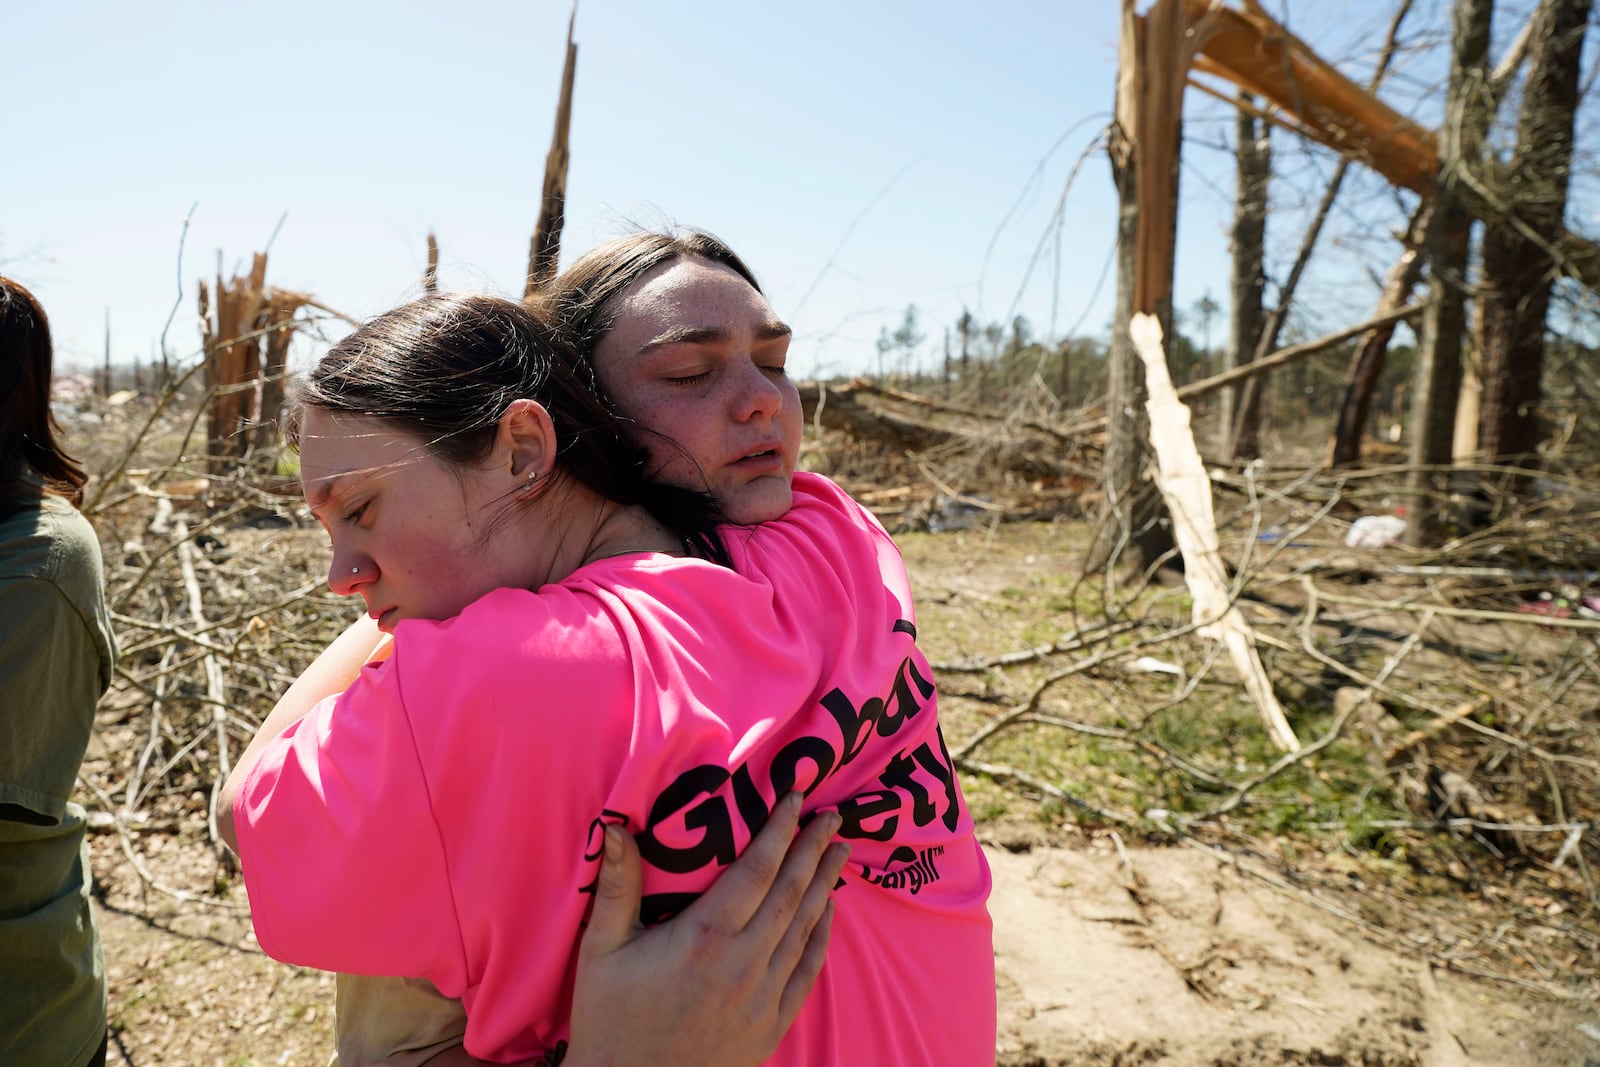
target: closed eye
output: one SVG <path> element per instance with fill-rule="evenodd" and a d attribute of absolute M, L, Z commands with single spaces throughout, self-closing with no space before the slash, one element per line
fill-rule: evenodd
<path fill-rule="evenodd" d="M 697 374 L 684 376 L 668 377 L 667 381 L 672 384 L 679 385 L 692 385 L 708 380 L 712 372 L 708 370 Z"/>
<path fill-rule="evenodd" d="M 348 525 L 357 525 L 369 509 L 371 501 L 363 503 L 352 511 L 346 514 L 343 518 L 344 523 Z"/>

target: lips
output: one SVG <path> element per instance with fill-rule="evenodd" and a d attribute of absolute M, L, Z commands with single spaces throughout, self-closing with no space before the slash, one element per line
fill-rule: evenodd
<path fill-rule="evenodd" d="M 741 469 L 752 470 L 777 470 L 782 468 L 783 457 L 781 444 L 775 442 L 763 445 L 744 454 L 734 461 L 733 465 Z"/>

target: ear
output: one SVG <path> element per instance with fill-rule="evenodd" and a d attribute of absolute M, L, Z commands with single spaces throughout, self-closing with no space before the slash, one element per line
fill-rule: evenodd
<path fill-rule="evenodd" d="M 551 416 L 543 405 L 531 399 L 516 399 L 509 404 L 499 419 L 495 444 L 495 463 L 502 465 L 512 479 L 519 483 L 544 480 L 554 468 L 556 455 L 557 440 Z"/>

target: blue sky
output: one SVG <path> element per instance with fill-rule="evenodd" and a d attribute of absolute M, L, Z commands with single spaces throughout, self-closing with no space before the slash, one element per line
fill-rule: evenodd
<path fill-rule="evenodd" d="M 91 3 L 66 0 L 7 11 L 2 86 L 12 101 L 0 174 L 0 267 L 33 287 L 53 315 L 61 361 L 99 362 L 108 307 L 115 359 L 149 358 L 179 291 L 179 237 L 194 204 L 182 260 L 182 298 L 167 341 L 175 355 L 192 357 L 198 347 L 195 281 L 244 267 L 272 236 L 268 281 L 362 318 L 416 294 L 430 228 L 439 236 L 444 287 L 519 294 L 554 115 L 569 7 L 565 0 L 494 3 Z M 1110 311 L 1114 201 L 1104 153 L 1079 161 L 1109 120 L 1116 68 L 1116 0 L 1023 0 L 988 3 L 816 0 L 803 3 L 583 0 L 577 15 L 578 62 L 563 260 L 633 224 L 699 226 L 721 235 L 756 268 L 778 312 L 797 329 L 791 364 L 798 377 L 869 368 L 879 330 L 917 304 L 931 354 L 964 305 L 985 322 L 1027 315 L 1036 335 L 1103 334 Z M 1226 302 L 1227 121 L 1203 122 L 1206 106 L 1194 93 L 1176 300 L 1182 309 L 1209 292 Z M 1330 53 L 1380 33 L 1390 4 L 1376 0 L 1337 0 L 1314 9 L 1341 32 Z"/>

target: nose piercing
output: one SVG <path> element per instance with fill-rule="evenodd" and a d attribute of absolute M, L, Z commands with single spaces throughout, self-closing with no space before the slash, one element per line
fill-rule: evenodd
<path fill-rule="evenodd" d="M 352 574 L 359 574 L 359 567 L 352 566 L 351 571 Z"/>

